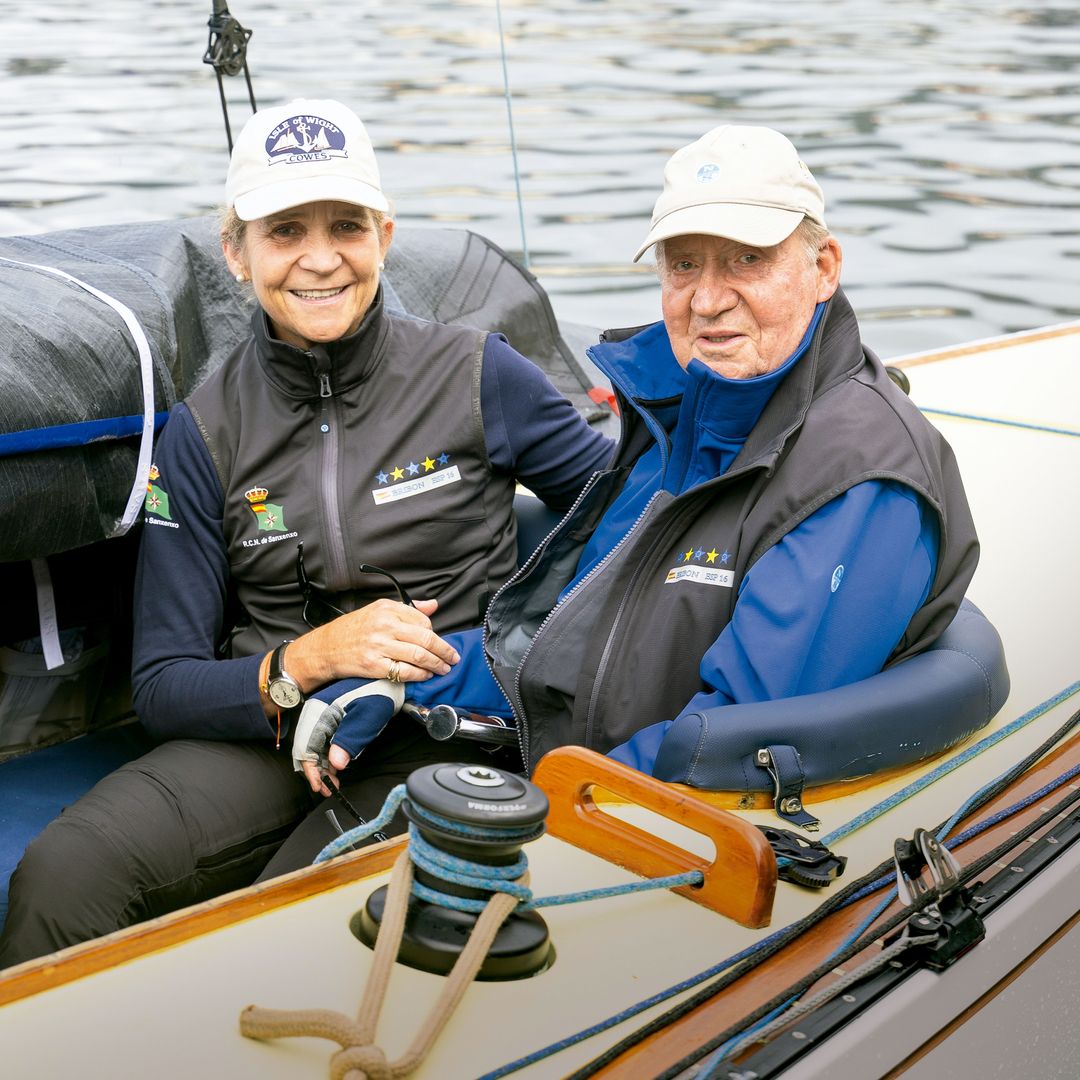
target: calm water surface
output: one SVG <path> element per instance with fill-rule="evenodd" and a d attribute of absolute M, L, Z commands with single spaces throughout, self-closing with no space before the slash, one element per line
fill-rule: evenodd
<path fill-rule="evenodd" d="M 829 222 L 845 249 L 844 280 L 870 343 L 886 356 L 1079 317 L 1080 231 L 1080 6 L 1073 0 L 830 0 L 764 4 L 739 0 L 502 0 L 530 261 L 563 319 L 609 325 L 642 323 L 658 316 L 658 291 L 650 268 L 631 265 L 671 151 L 722 122 L 769 124 L 791 136 L 826 191 Z M 110 0 L 106 3 L 0 0 L 0 234 L 198 214 L 219 203 L 227 161 L 224 131 L 212 69 L 201 64 L 210 0 Z M 232 13 L 254 32 L 248 56 L 258 102 L 266 106 L 298 96 L 337 96 L 350 103 L 369 125 L 401 227 L 466 226 L 515 252 L 522 251 L 494 0 L 272 0 L 232 0 Z M 238 127 L 250 112 L 241 79 L 229 81 L 231 116 Z"/>

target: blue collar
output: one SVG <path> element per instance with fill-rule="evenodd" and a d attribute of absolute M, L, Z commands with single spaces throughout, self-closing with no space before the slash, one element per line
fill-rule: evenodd
<path fill-rule="evenodd" d="M 819 303 L 802 338 L 792 354 L 781 366 L 766 374 L 749 379 L 728 379 L 694 358 L 685 371 L 676 360 L 663 322 L 657 322 L 624 341 L 603 342 L 588 349 L 588 355 L 620 391 L 634 402 L 639 411 L 652 411 L 647 405 L 681 397 L 686 393 L 692 380 L 697 384 L 698 396 L 704 395 L 713 414 L 710 423 L 724 426 L 733 422 L 745 432 L 745 419 L 752 416 L 749 427 L 753 426 L 770 397 L 784 377 L 807 351 L 823 315 L 826 303 Z M 677 412 L 661 409 L 664 414 L 664 427 L 669 431 L 674 424 Z"/>

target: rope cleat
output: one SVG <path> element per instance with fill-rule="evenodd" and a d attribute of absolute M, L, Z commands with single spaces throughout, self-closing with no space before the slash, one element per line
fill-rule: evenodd
<path fill-rule="evenodd" d="M 847 858 L 833 853 L 821 841 L 812 841 L 789 830 L 759 825 L 758 827 L 769 842 L 778 861 L 778 877 L 784 881 L 813 888 L 825 888 L 842 875 L 846 866 Z"/>
<path fill-rule="evenodd" d="M 902 937 L 920 937 L 930 934 L 938 935 L 934 942 L 917 946 L 921 951 L 923 964 L 934 970 L 942 971 L 985 937 L 985 925 L 971 903 L 971 893 L 960 884 L 960 865 L 948 849 L 930 833 L 921 828 L 916 829 L 912 840 L 897 839 L 893 845 L 898 898 L 909 908 L 936 890 L 937 899 L 913 913 L 903 930 L 886 939 L 886 945 Z M 928 884 L 923 875 L 928 869 L 931 880 Z"/>

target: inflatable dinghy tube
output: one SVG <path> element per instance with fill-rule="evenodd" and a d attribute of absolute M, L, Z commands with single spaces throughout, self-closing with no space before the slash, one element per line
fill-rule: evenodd
<path fill-rule="evenodd" d="M 959 743 L 986 725 L 1003 706 L 1011 687 L 1003 647 L 997 631 L 976 606 L 966 599 L 948 628 L 930 649 L 867 679 L 829 691 L 768 702 L 726 706 L 679 717 L 665 735 L 652 772 L 661 780 L 717 791 L 773 793 L 775 809 L 784 818 L 806 828 L 801 788 L 849 780 L 893 769 L 912 766 Z"/>

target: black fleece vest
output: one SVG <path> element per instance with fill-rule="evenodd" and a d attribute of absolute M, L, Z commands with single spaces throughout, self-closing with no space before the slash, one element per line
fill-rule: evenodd
<path fill-rule="evenodd" d="M 304 352 L 270 337 L 262 311 L 253 318 L 253 337 L 186 400 L 215 464 L 224 495 L 223 526 L 234 596 L 242 610 L 231 632 L 231 655 L 251 655 L 305 631 L 296 572 L 297 543 L 303 541 L 306 575 L 339 608 L 349 611 L 381 596 L 396 596 L 384 578 L 359 572 L 359 563 L 371 563 L 394 573 L 415 599 L 434 597 L 441 602 L 433 623 L 442 632 L 477 624 L 489 595 L 515 570 L 516 558 L 511 479 L 493 473 L 487 454 L 480 404 L 480 383 L 485 334 L 471 329 L 392 317 L 377 303 L 359 330 L 349 338 Z"/>
<path fill-rule="evenodd" d="M 930 645 L 948 624 L 963 597 L 979 556 L 976 535 L 952 449 L 889 378 L 879 360 L 862 346 L 854 314 L 841 292 L 831 300 L 808 352 L 779 386 L 729 471 L 676 497 L 661 491 L 615 554 L 544 621 L 563 585 L 572 578 L 581 547 L 651 438 L 635 409 L 623 402 L 624 434 L 613 470 L 597 479 L 542 554 L 496 599 L 489 616 L 488 651 L 500 680 L 524 722 L 528 767 L 552 747 L 570 742 L 606 752 L 646 725 L 675 716 L 702 686 L 698 671 L 701 657 L 729 621 L 743 577 L 762 554 L 822 505 L 863 480 L 888 478 L 910 486 L 937 512 L 940 528 L 939 566 L 927 600 L 914 616 L 889 662 L 894 663 Z M 671 574 L 685 573 L 687 550 L 727 552 L 726 564 L 692 570 L 725 574 L 722 586 L 670 587 Z"/>

